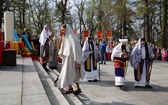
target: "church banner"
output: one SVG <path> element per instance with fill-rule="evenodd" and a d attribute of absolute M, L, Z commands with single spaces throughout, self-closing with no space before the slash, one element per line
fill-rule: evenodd
<path fill-rule="evenodd" d="M 63 34 L 61 30 L 60 31 L 60 36 L 64 35 Z"/>
<path fill-rule="evenodd" d="M 73 30 L 74 32 L 74 34 L 76 34 L 76 30 L 77 29 Z"/>
<path fill-rule="evenodd" d="M 112 37 L 112 31 L 110 30 L 106 30 L 106 38 L 108 38 L 108 39 Z"/>
<path fill-rule="evenodd" d="M 97 33 L 97 37 L 98 39 L 102 39 L 103 36 L 101 31 L 100 31 L 98 32 Z"/>
<path fill-rule="evenodd" d="M 88 37 L 89 33 L 89 31 L 88 30 L 84 30 L 83 32 L 84 38 Z"/>

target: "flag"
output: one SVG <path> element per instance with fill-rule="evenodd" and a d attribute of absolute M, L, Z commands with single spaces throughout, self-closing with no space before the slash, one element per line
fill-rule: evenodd
<path fill-rule="evenodd" d="M 98 32 L 97 33 L 97 38 L 102 39 L 103 35 L 102 37 L 102 32 L 100 31 Z"/>
<path fill-rule="evenodd" d="M 108 39 L 112 37 L 112 31 L 110 30 L 106 30 L 106 38 L 108 38 Z"/>
<path fill-rule="evenodd" d="M 76 34 L 76 30 L 77 29 L 73 30 L 74 32 L 74 34 Z"/>
<path fill-rule="evenodd" d="M 88 30 L 84 30 L 83 32 L 84 38 L 88 37 L 89 33 L 89 31 Z"/>

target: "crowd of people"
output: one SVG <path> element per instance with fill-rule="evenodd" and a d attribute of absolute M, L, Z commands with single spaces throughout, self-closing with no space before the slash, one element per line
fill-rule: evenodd
<path fill-rule="evenodd" d="M 60 41 L 50 32 L 48 25 L 45 25 L 43 30 L 38 38 L 32 38 L 33 42 L 36 48 L 39 52 L 40 62 L 45 70 L 48 72 L 47 63 L 50 68 L 56 68 L 60 59 L 62 60 L 62 67 L 61 72 L 59 76 L 56 80 L 55 83 L 57 87 L 62 88 L 63 94 L 67 94 L 71 93 L 78 94 L 82 92 L 80 88 L 79 83 L 80 79 L 85 79 L 89 82 L 98 82 L 98 72 L 97 63 L 106 65 L 106 60 L 111 60 L 114 62 L 115 80 L 115 85 L 121 89 L 124 89 L 124 83 L 127 67 L 127 61 L 130 60 L 131 65 L 134 69 L 135 84 L 135 88 L 142 87 L 153 88 L 150 84 L 150 80 L 151 70 L 150 66 L 152 66 L 153 60 L 157 60 L 168 61 L 168 49 L 163 48 L 161 49 L 154 45 L 145 41 L 145 38 L 141 38 L 137 41 L 128 42 L 128 39 L 119 39 L 119 42 L 114 42 L 108 41 L 104 38 L 100 40 L 95 40 L 89 35 L 84 41 L 80 41 L 74 33 L 72 29 L 68 24 L 62 25 L 60 30 L 62 34 Z M 72 84 L 76 83 L 76 88 L 77 89 L 73 90 Z M 25 33 L 29 39 L 29 34 Z"/>

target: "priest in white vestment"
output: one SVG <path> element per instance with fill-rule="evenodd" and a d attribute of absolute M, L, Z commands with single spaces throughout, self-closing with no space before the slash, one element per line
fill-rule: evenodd
<path fill-rule="evenodd" d="M 129 59 L 129 52 L 130 52 L 129 48 L 126 43 L 128 42 L 128 39 L 119 39 L 120 43 L 116 46 L 115 47 L 113 51 L 111 56 L 111 60 L 114 61 L 115 75 L 115 86 L 116 86 L 123 90 L 124 88 L 125 82 L 125 78 L 127 67 L 126 61 Z"/>
<path fill-rule="evenodd" d="M 97 81 L 98 75 L 97 64 L 98 52 L 97 48 L 95 44 L 92 40 L 90 36 L 88 36 L 85 41 L 82 49 L 83 55 L 84 64 L 84 68 L 86 73 L 85 77 L 88 81 L 89 82 L 97 82 L 98 80 Z"/>
<path fill-rule="evenodd" d="M 135 46 L 131 54 L 130 59 L 131 66 L 134 68 L 134 73 L 135 81 L 136 81 L 134 85 L 135 85 L 135 88 L 142 87 L 152 88 L 152 87 L 149 82 L 150 82 L 151 69 L 152 63 L 152 58 L 154 58 L 154 55 L 152 50 L 150 46 L 145 42 L 145 38 L 140 38 L 136 45 Z"/>
<path fill-rule="evenodd" d="M 66 90 L 63 90 L 63 93 L 66 94 L 74 92 L 74 93 L 76 94 L 81 93 L 81 90 L 79 86 L 79 80 L 84 78 L 85 73 L 83 69 L 82 51 L 81 46 L 76 35 L 74 33 L 70 26 L 67 24 L 65 24 L 61 26 L 61 32 L 63 33 L 61 46 L 59 51 L 58 53 L 59 55 L 62 59 L 62 68 L 57 84 L 58 87 L 62 88 L 66 88 Z M 76 90 L 74 91 L 73 90 L 72 86 L 70 86 L 74 83 L 76 83 Z"/>

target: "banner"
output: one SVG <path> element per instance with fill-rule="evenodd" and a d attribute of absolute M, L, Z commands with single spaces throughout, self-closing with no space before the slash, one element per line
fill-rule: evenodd
<path fill-rule="evenodd" d="M 74 34 L 76 34 L 76 30 L 77 29 L 73 30 L 74 32 Z"/>
<path fill-rule="evenodd" d="M 106 38 L 108 38 L 108 39 L 112 37 L 112 31 L 110 30 L 106 30 Z"/>
<path fill-rule="evenodd" d="M 88 30 L 84 30 L 83 32 L 84 38 L 88 37 L 89 33 L 89 31 Z"/>
<path fill-rule="evenodd" d="M 97 37 L 98 39 L 102 39 L 103 36 L 101 31 L 100 31 L 98 32 L 97 33 Z"/>
<path fill-rule="evenodd" d="M 63 34 L 61 30 L 60 31 L 60 36 L 64 35 Z"/>

